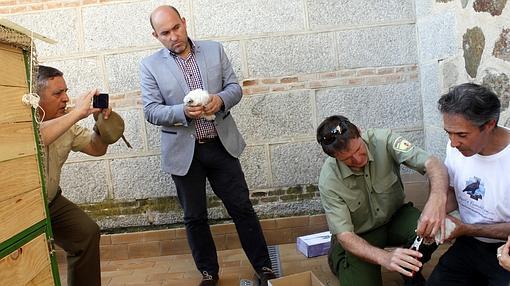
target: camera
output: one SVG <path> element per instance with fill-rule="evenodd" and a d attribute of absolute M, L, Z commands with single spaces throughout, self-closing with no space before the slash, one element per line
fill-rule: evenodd
<path fill-rule="evenodd" d="M 106 93 L 101 93 L 98 95 L 93 97 L 93 108 L 99 108 L 103 109 L 108 108 L 109 102 L 109 95 Z"/>

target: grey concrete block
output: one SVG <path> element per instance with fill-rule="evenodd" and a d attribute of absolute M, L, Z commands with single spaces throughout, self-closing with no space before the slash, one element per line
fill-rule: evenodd
<path fill-rule="evenodd" d="M 198 0 L 194 2 L 194 12 L 195 30 L 197 37 L 204 38 L 210 37 L 229 36 L 252 34 L 264 34 L 269 33 L 302 30 L 305 22 L 304 17 L 303 5 L 291 0 L 271 1 L 247 0 L 243 1 L 209 0 Z"/>
<path fill-rule="evenodd" d="M 446 147 L 448 143 L 448 137 L 446 133 L 442 127 L 429 126 L 425 126 L 424 130 L 425 134 L 425 149 L 432 154 L 436 156 L 442 160 L 444 160 L 446 153 Z"/>
<path fill-rule="evenodd" d="M 101 160 L 99 161 L 93 161 L 65 164 L 62 170 L 60 185 L 63 191 L 64 196 L 75 203 L 89 203 L 100 202 L 107 198 L 109 186 L 108 185 L 108 166 L 106 161 Z"/>
<path fill-rule="evenodd" d="M 114 199 L 121 200 L 131 200 L 169 196 L 176 196 L 176 190 L 170 175 L 161 171 L 159 156 L 148 156 L 141 157 L 112 160 L 110 165 L 112 176 Z"/>
<path fill-rule="evenodd" d="M 260 217 L 268 218 L 279 217 L 285 217 L 301 215 L 320 214 L 324 212 L 321 202 L 319 198 L 309 199 L 310 200 L 291 202 L 277 202 L 258 205 L 254 207 L 255 210 Z"/>
<path fill-rule="evenodd" d="M 145 126 L 147 135 L 147 140 L 148 150 L 160 150 L 160 145 L 161 147 L 160 140 L 160 133 L 161 135 L 160 127 L 156 125 L 154 125 L 148 122 L 144 119 Z"/>
<path fill-rule="evenodd" d="M 337 55 L 340 68 L 351 68 L 379 66 L 391 66 L 417 63 L 416 40 L 415 25 L 399 25 L 395 26 L 376 27 L 356 30 L 341 31 L 336 33 L 336 40 L 338 55 Z"/>
<path fill-rule="evenodd" d="M 409 0 L 401 1 L 397 0 L 377 1 L 370 0 L 352 1 L 342 1 L 330 0 L 322 1 L 306 0 L 308 11 L 310 26 L 312 29 L 324 26 L 338 26 L 342 27 L 360 25 L 370 25 L 390 22 L 403 21 L 410 21 L 414 19 L 413 1 Z M 427 1 L 416 1 L 419 2 L 429 2 Z"/>
<path fill-rule="evenodd" d="M 150 13 L 159 5 L 168 4 L 168 1 L 155 0 L 150 1 L 123 2 L 107 5 L 102 5 L 86 6 L 82 8 L 84 44 L 86 51 L 99 51 L 130 47 L 136 47 L 153 45 L 159 42 L 151 35 L 152 31 L 149 20 Z M 175 6 L 181 11 L 183 16 L 188 14 L 185 1 L 173 1 Z"/>
<path fill-rule="evenodd" d="M 439 84 L 439 66 L 437 62 L 433 62 L 433 63 L 425 65 L 420 65 L 421 90 L 423 105 L 423 121 L 425 125 L 429 125 L 440 126 L 441 124 L 442 117 L 437 107 L 437 102 L 441 94 L 441 90 Z"/>
<path fill-rule="evenodd" d="M 442 92 L 447 91 L 452 87 L 456 85 L 459 80 L 459 67 L 458 67 L 456 62 L 454 61 L 448 61 L 450 62 L 445 62 L 442 66 L 442 73 L 441 75 L 443 79 L 443 81 Z"/>
<path fill-rule="evenodd" d="M 285 187 L 306 184 L 317 184 L 320 171 L 323 163 L 327 156 L 322 150 L 318 143 L 314 141 L 310 142 L 304 142 L 270 145 L 271 161 L 271 166 L 273 177 L 273 187 Z"/>
<path fill-rule="evenodd" d="M 97 89 L 100 91 L 106 91 L 106 84 L 102 79 L 104 78 L 102 72 L 101 65 L 98 59 L 94 57 L 89 57 L 87 58 L 73 59 L 58 61 L 42 62 L 43 65 L 47 65 L 58 69 L 64 73 L 64 78 L 69 89 L 68 95 L 71 97 L 77 97 L 90 90 Z"/>
<path fill-rule="evenodd" d="M 419 55 L 420 61 L 425 61 L 435 59 L 444 59 L 457 53 L 457 46 L 456 31 L 457 31 L 455 14 L 450 11 L 437 14 L 432 17 L 428 17 L 417 23 L 418 36 L 419 40 Z"/>
<path fill-rule="evenodd" d="M 278 94 L 269 94 L 257 95 L 246 97 L 232 111 L 236 119 L 238 126 L 244 137 L 248 142 L 286 138 L 290 138 L 314 134 L 314 128 L 312 119 L 310 90 L 304 91 L 297 91 Z"/>
<path fill-rule="evenodd" d="M 316 122 L 322 122 L 325 117 L 339 114 L 348 117 L 351 121 L 362 129 L 369 128 L 414 128 L 422 126 L 422 111 L 420 94 L 418 82 L 406 82 L 389 85 L 360 87 L 350 88 L 339 88 L 318 90 L 316 98 L 319 119 Z"/>
<path fill-rule="evenodd" d="M 241 53 L 241 49 L 240 44 L 237 40 L 233 42 L 226 42 L 222 43 L 224 47 L 225 51 L 226 54 L 229 59 L 233 69 L 239 81 L 243 81 L 244 77 L 242 69 Z"/>
<path fill-rule="evenodd" d="M 409 131 L 399 130 L 395 130 L 393 131 L 399 134 L 405 138 L 410 142 L 415 145 L 423 149 L 425 149 L 425 135 L 423 131 L 424 130 Z"/>
<path fill-rule="evenodd" d="M 124 134 L 125 137 L 132 147 L 133 148 L 128 148 L 127 146 L 121 138 L 115 143 L 109 146 L 107 154 L 126 154 L 138 152 L 145 150 L 145 145 L 143 135 L 143 131 L 142 127 L 144 120 L 141 108 L 133 108 L 126 110 L 115 110 L 124 120 L 125 127 Z"/>
<path fill-rule="evenodd" d="M 315 33 L 314 34 L 283 36 L 266 38 L 262 38 L 246 41 L 248 76 L 253 77 L 265 76 L 264 77 L 285 75 L 301 73 L 309 73 L 330 71 L 336 69 L 336 59 L 331 33 Z"/>
<path fill-rule="evenodd" d="M 100 218 L 96 219 L 96 221 L 102 230 L 117 229 L 127 227 L 133 227 L 155 225 L 174 224 L 178 223 L 182 223 L 183 217 L 182 212 L 178 213 L 172 212 L 167 213 L 157 212 L 149 212 L 151 211 L 141 214 L 123 215 L 112 216 L 104 218 Z"/>
<path fill-rule="evenodd" d="M 37 51 L 40 58 L 43 57 L 55 56 L 69 54 L 74 54 L 79 52 L 80 48 L 78 32 L 79 22 L 78 10 L 74 9 L 63 9 L 59 10 L 45 10 L 37 13 L 10 15 L 2 15 L 2 16 L 30 30 L 38 33 L 59 42 L 55 44 L 51 44 L 38 40 L 35 41 Z"/>
<path fill-rule="evenodd" d="M 150 50 L 135 52 L 115 54 L 105 56 L 106 73 L 106 77 L 108 81 L 109 91 L 111 93 L 117 93 L 129 91 L 140 90 L 140 63 L 143 58 L 150 55 L 158 49 L 154 50 Z"/>
<path fill-rule="evenodd" d="M 256 146 L 248 146 L 243 152 L 240 158 L 240 160 L 247 183 L 250 190 L 256 189 L 265 188 L 269 187 L 270 183 L 269 178 L 270 174 L 268 158 L 267 158 L 265 145 L 260 145 Z"/>
<path fill-rule="evenodd" d="M 433 1 L 414 1 L 415 4 L 416 18 L 421 19 L 431 14 L 432 13 Z"/>

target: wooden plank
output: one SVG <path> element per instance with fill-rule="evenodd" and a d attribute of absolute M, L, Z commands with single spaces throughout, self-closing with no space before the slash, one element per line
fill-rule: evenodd
<path fill-rule="evenodd" d="M 26 244 L 0 260 L 0 280 L 3 285 L 25 285 L 35 279 L 41 279 L 36 277 L 42 272 L 47 272 L 46 269 L 51 269 L 48 248 L 44 232 Z M 44 277 L 48 275 L 43 273 Z"/>
<path fill-rule="evenodd" d="M 0 244 L 25 229 L 44 219 L 45 219 L 45 211 L 41 188 L 36 189 L 0 202 L 0 219 L 2 226 L 0 229 Z"/>
<path fill-rule="evenodd" d="M 32 122 L 24 122 L 22 123 L 0 124 L 0 162 L 26 156 L 29 155 L 36 154 L 36 149 L 33 130 Z"/>
<path fill-rule="evenodd" d="M 37 160 L 36 155 L 30 155 L 28 156 L 11 160 L 0 162 L 0 182 L 2 182 L 2 188 L 0 188 L 0 201 L 2 201 L 16 196 L 23 193 L 39 188 L 41 185 Z"/>
<path fill-rule="evenodd" d="M 13 47 L 3 43 L 0 43 L 0 63 L 2 63 L 0 66 L 0 85 L 26 87 L 27 83 L 25 63 L 23 55 L 22 50 L 18 48 L 13 48 Z"/>
<path fill-rule="evenodd" d="M 26 122 L 31 121 L 31 107 L 24 104 L 21 100 L 24 94 L 28 93 L 28 89 L 25 87 L 19 87 L 1 86 L 0 84 L 0 98 L 2 103 L 0 106 L 0 124 L 5 123 L 22 122 Z"/>
<path fill-rule="evenodd" d="M 51 265 L 48 267 L 46 267 L 39 272 L 34 279 L 33 279 L 25 284 L 25 286 L 44 286 L 48 285 L 49 286 L 53 286 L 55 285 L 52 272 Z"/>

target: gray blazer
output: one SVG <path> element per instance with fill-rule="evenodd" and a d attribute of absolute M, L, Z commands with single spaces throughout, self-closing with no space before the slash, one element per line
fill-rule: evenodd
<path fill-rule="evenodd" d="M 162 171 L 181 176 L 187 173 L 191 164 L 194 152 L 195 142 L 195 120 L 187 121 L 184 112 L 183 98 L 190 90 L 179 67 L 167 49 L 163 48 L 154 54 L 142 60 L 141 65 L 141 91 L 145 118 L 150 123 L 161 126 L 161 159 Z M 224 110 L 218 112 L 214 122 L 219 138 L 228 153 L 235 157 L 239 157 L 246 145 L 230 113 L 230 109 L 240 101 L 242 96 L 242 90 L 221 44 L 213 41 L 194 41 L 196 59 L 199 67 L 204 89 L 211 94 L 218 94 L 224 102 Z"/>

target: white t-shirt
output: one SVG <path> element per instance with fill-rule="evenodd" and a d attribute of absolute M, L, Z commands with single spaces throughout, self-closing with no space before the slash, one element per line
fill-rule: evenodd
<path fill-rule="evenodd" d="M 462 222 L 469 224 L 492 224 L 510 222 L 510 144 L 503 150 L 495 154 L 488 156 L 484 156 L 477 154 L 470 157 L 463 156 L 456 148 L 452 148 L 449 141 L 448 143 L 445 162 L 449 172 L 450 184 L 454 189 L 459 208 L 460 215 Z M 499 242 L 502 240 L 480 237 L 475 238 L 485 242 Z"/>

